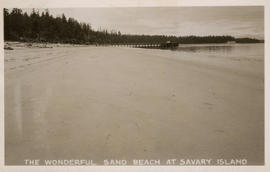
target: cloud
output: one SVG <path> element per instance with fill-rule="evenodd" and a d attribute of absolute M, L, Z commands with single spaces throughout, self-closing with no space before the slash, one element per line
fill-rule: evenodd
<path fill-rule="evenodd" d="M 231 7 L 226 7 L 143 7 L 135 8 L 137 7 L 123 8 L 92 8 L 58 9 L 49 9 L 53 15 L 59 15 L 63 13 L 68 17 L 72 17 L 77 19 L 82 22 L 86 22 L 91 24 L 93 28 L 97 29 L 99 27 L 110 30 L 119 30 L 123 33 L 136 34 L 150 34 L 154 35 L 158 34 L 173 35 L 196 35 L 200 36 L 207 35 L 230 35 L 240 37 L 247 35 L 262 39 L 264 36 L 264 8 L 260 6 Z"/>

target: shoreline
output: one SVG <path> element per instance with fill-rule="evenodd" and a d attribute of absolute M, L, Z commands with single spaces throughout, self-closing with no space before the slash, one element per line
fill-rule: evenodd
<path fill-rule="evenodd" d="M 124 46 L 135 45 L 133 44 L 97 44 L 99 45 L 93 44 L 78 44 L 64 43 L 60 43 L 42 42 L 32 42 L 14 41 L 4 41 L 4 45 L 5 49 L 9 47 L 12 48 L 24 47 L 31 48 L 44 48 L 63 47 L 88 47 L 95 46 L 93 47 L 102 46 Z M 255 44 L 264 44 L 264 42 L 260 42 L 258 43 L 183 43 L 179 43 L 179 47 L 184 46 L 182 47 L 189 46 L 196 46 L 213 45 L 217 46 L 222 45 L 226 45 L 231 46 L 236 45 Z M 133 47 L 136 48 L 140 48 L 138 47 Z M 142 45 L 144 45 L 143 43 Z M 159 47 L 158 49 L 160 49 Z"/>

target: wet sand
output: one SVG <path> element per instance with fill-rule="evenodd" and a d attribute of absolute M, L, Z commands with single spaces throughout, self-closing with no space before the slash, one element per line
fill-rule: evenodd
<path fill-rule="evenodd" d="M 171 158 L 181 159 L 186 158 L 222 158 L 226 159 L 243 158 L 247 159 L 250 165 L 260 165 L 264 163 L 264 90 L 263 59 L 251 60 L 245 60 L 236 58 L 213 58 L 205 56 L 191 56 L 187 53 L 182 53 L 165 50 L 138 49 L 125 47 L 65 47 L 43 48 L 22 48 L 11 50 L 5 50 L 5 161 L 6 165 L 23 165 L 25 159 L 91 159 L 98 164 L 102 164 L 104 159 L 158 159 L 165 160 Z"/>

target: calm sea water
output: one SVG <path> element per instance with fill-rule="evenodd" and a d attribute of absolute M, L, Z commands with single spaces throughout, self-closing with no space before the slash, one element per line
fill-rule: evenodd
<path fill-rule="evenodd" d="M 232 57 L 236 57 L 234 56 L 246 58 L 244 57 L 251 58 L 260 58 L 260 59 L 264 57 L 264 45 L 263 43 L 259 43 L 257 44 L 185 44 L 179 45 L 179 46 L 176 50 L 176 51 L 188 53 L 205 54 L 220 57 L 220 56 L 227 57 L 225 56 Z"/>

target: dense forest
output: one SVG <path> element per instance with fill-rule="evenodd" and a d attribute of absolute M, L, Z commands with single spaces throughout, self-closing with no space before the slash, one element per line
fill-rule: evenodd
<path fill-rule="evenodd" d="M 225 43 L 229 41 L 234 41 L 240 43 L 258 43 L 263 41 L 255 39 L 247 38 L 235 38 L 231 36 L 205 36 L 201 37 L 197 36 L 186 36 L 182 37 L 161 35 L 139 35 L 123 34 L 119 31 L 111 30 L 112 31 L 104 30 L 96 30 L 92 29 L 90 24 L 86 23 L 79 23 L 76 19 L 72 18 L 66 18 L 64 14 L 60 17 L 55 17 L 50 14 L 48 10 L 46 10 L 40 14 L 37 10 L 33 9 L 30 15 L 25 12 L 24 14 L 21 9 L 15 8 L 11 10 L 4 9 L 4 39 L 11 41 L 40 42 L 62 43 L 85 44 L 156 44 L 163 43 L 167 41 L 176 42 L 184 44 L 205 43 Z"/>

